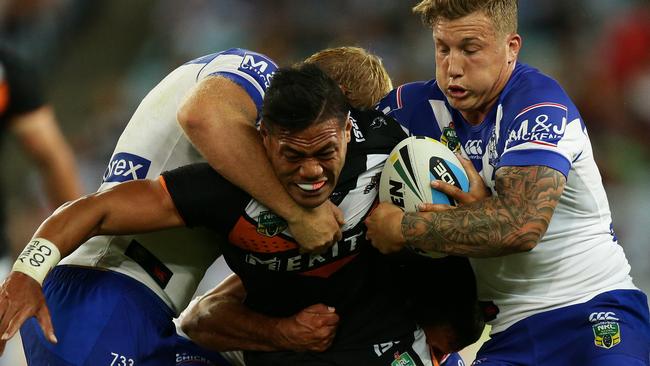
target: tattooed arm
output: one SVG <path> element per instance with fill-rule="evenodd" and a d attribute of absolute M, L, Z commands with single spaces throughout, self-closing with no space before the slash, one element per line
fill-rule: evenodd
<path fill-rule="evenodd" d="M 564 188 L 566 180 L 563 174 L 551 168 L 540 166 L 517 167 L 512 166 L 500 168 L 496 173 L 496 184 L 497 196 L 443 212 L 413 212 L 404 214 L 397 212 L 391 207 L 378 207 L 367 221 L 368 229 L 368 236 L 379 250 L 386 253 L 396 251 L 407 245 L 425 250 L 472 257 L 491 257 L 526 251 L 533 249 L 547 230 L 550 220 Z"/>

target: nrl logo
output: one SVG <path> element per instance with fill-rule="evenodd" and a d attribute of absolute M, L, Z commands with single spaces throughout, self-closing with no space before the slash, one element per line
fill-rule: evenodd
<path fill-rule="evenodd" d="M 453 122 L 450 122 L 449 126 L 444 128 L 443 129 L 441 137 L 440 142 L 447 146 L 451 151 L 458 152 L 460 147 L 460 143 L 454 128 Z"/>
<path fill-rule="evenodd" d="M 594 340 L 595 345 L 602 348 L 609 349 L 615 346 L 621 342 L 621 333 L 618 321 L 619 320 L 614 312 L 595 312 L 589 315 L 589 322 L 595 323 L 592 327 L 595 339 Z"/>
<path fill-rule="evenodd" d="M 592 326 L 595 338 L 594 342 L 597 347 L 608 349 L 613 347 L 621 342 L 621 336 L 619 324 L 616 322 L 601 322 Z"/>
<path fill-rule="evenodd" d="M 399 352 L 395 352 L 394 356 L 395 360 L 391 362 L 391 366 L 416 366 L 415 362 L 410 355 L 406 352 L 400 354 Z"/>
<path fill-rule="evenodd" d="M 285 220 L 276 215 L 270 211 L 263 211 L 258 215 L 257 222 L 258 220 L 257 231 L 258 233 L 268 237 L 272 237 L 277 235 L 285 230 L 288 226 Z"/>

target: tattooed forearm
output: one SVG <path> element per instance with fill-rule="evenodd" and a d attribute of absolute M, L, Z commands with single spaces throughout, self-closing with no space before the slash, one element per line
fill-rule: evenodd
<path fill-rule="evenodd" d="M 560 198 L 566 182 L 564 175 L 556 170 L 541 166 L 528 167 L 504 167 L 497 170 L 495 186 L 498 196 L 443 212 L 406 213 L 402 221 L 402 232 L 408 245 L 425 250 L 474 257 L 487 257 L 498 256 L 533 249 L 547 229 L 554 210 Z"/>

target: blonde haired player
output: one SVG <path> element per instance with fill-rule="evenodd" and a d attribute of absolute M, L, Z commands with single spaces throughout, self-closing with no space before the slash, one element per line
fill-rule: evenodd
<path fill-rule="evenodd" d="M 481 347 L 473 364 L 482 366 L 505 365 L 650 365 L 650 323 L 646 295 L 636 288 L 629 274 L 630 267 L 614 232 L 607 198 L 593 154 L 586 125 L 570 98 L 557 82 L 538 70 L 516 61 L 523 40 L 517 32 L 517 0 L 425 0 L 414 8 L 432 30 L 435 47 L 436 80 L 404 84 L 380 103 L 380 108 L 396 119 L 413 134 L 425 135 L 445 141 L 450 148 L 464 151 L 493 193 L 492 197 L 453 210 L 404 214 L 391 204 L 381 204 L 367 221 L 369 236 L 377 248 L 388 253 L 409 245 L 420 249 L 470 257 L 477 279 L 478 294 L 492 328 L 491 339 Z"/>

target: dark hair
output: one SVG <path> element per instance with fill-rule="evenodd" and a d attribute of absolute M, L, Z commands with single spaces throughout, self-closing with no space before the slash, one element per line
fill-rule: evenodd
<path fill-rule="evenodd" d="M 349 106 L 346 98 L 338 84 L 324 73 L 320 68 L 312 64 L 299 64 L 292 67 L 279 69 L 274 75 L 264 98 L 262 113 L 262 121 L 267 128 L 272 131 L 276 126 L 293 132 L 301 131 L 316 123 L 335 118 L 340 121 L 341 126 L 345 125 L 347 115 L 349 110 Z"/>

